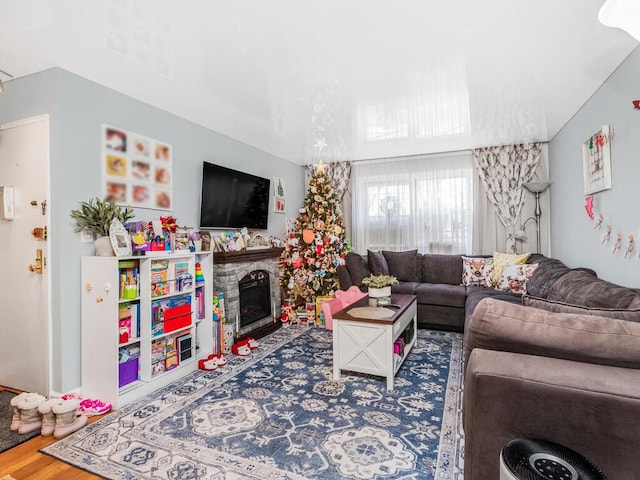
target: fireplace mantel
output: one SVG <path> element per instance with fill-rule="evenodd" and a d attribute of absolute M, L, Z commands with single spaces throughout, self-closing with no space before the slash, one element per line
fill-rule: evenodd
<path fill-rule="evenodd" d="M 223 264 L 252 262 L 270 258 L 279 258 L 284 249 L 281 247 L 274 248 L 270 248 L 229 252 L 213 252 L 214 264 L 218 265 Z"/>

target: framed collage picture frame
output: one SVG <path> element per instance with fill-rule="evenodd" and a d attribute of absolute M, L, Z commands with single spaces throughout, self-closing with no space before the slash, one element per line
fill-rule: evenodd
<path fill-rule="evenodd" d="M 103 124 L 102 129 L 103 162 L 102 173 L 103 198 L 116 204 L 161 210 L 172 210 L 172 145 L 142 135 L 109 125 Z"/>

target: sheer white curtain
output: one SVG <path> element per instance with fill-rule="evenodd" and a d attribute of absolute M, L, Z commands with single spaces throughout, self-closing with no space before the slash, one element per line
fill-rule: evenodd
<path fill-rule="evenodd" d="M 470 253 L 472 245 L 473 205 L 474 194 L 473 179 L 473 164 L 471 152 L 458 152 L 449 154 L 428 155 L 403 159 L 392 159 L 352 162 L 352 246 L 358 253 L 366 253 L 367 249 L 400 251 L 417 248 L 421 253 Z"/>

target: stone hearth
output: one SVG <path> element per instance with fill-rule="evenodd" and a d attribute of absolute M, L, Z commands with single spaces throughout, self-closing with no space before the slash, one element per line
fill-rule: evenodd
<path fill-rule="evenodd" d="M 225 296 L 226 321 L 236 328 L 240 325 L 240 296 L 238 282 L 251 272 L 261 270 L 269 273 L 271 303 L 271 315 L 256 321 L 240 329 L 238 336 L 242 338 L 251 334 L 257 338 L 259 335 L 253 335 L 254 331 L 271 330 L 270 325 L 277 329 L 280 325 L 281 298 L 279 280 L 279 258 L 283 248 L 271 248 L 258 250 L 249 250 L 238 252 L 214 252 L 213 281 L 213 289 L 223 291 Z"/>

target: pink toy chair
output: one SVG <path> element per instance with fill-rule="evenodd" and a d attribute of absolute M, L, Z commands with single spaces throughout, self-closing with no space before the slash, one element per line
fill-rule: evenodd
<path fill-rule="evenodd" d="M 324 315 L 325 327 L 328 331 L 333 329 L 333 321 L 332 314 L 339 311 L 343 308 L 341 299 L 335 299 L 322 302 L 322 308 Z"/>
<path fill-rule="evenodd" d="M 336 298 L 342 300 L 343 308 L 368 295 L 366 292 L 362 292 L 357 286 L 351 286 L 345 291 L 337 290 L 335 294 Z"/>
<path fill-rule="evenodd" d="M 351 286 L 347 291 L 336 290 L 336 299 L 328 301 L 322 303 L 322 307 L 325 319 L 325 328 L 328 330 L 332 330 L 333 322 L 332 314 L 342 309 L 367 295 L 367 293 L 361 291 L 357 286 Z"/>

